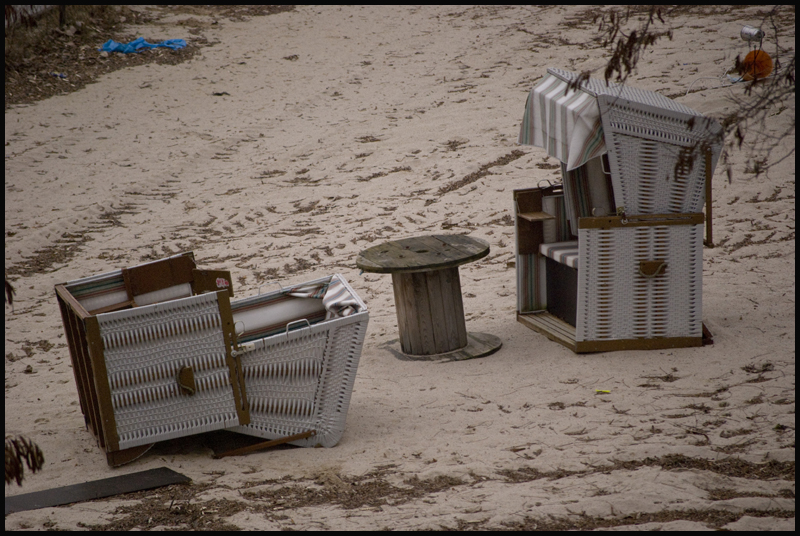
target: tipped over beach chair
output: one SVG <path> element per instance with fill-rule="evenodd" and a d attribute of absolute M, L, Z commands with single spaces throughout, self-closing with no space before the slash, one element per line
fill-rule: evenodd
<path fill-rule="evenodd" d="M 270 438 L 289 436 L 300 430 L 315 434 L 300 444 L 334 446 L 342 434 L 368 318 L 367 308 L 341 275 L 334 275 L 291 289 L 233 302 L 230 272 L 197 270 L 191 252 L 135 267 L 55 285 L 85 421 L 111 465 L 121 465 L 139 457 L 156 442 L 214 430 L 231 429 Z"/>
<path fill-rule="evenodd" d="M 518 321 L 577 352 L 698 346 L 702 344 L 702 263 L 704 202 L 710 219 L 710 181 L 721 150 L 718 123 L 660 94 L 590 79 L 582 81 L 575 90 L 568 87 L 578 79 L 578 74 L 549 68 L 546 77 L 529 93 L 519 143 L 544 147 L 549 155 L 561 160 L 561 184 L 514 191 L 517 257 Z"/>
<path fill-rule="evenodd" d="M 228 427 L 249 422 L 241 376 L 231 353 L 233 326 L 230 310 L 231 281 L 229 272 L 197 270 L 193 256 L 189 253 L 141 265 L 68 282 L 55 287 L 69 347 L 81 408 L 87 426 L 106 455 L 109 465 L 120 465 L 141 456 L 155 442 Z"/>

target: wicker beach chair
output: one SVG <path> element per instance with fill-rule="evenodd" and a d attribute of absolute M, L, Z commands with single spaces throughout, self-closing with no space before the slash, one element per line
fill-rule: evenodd
<path fill-rule="evenodd" d="M 561 161 L 562 184 L 514 191 L 517 241 L 518 321 L 579 352 L 702 345 L 702 290 L 703 204 L 710 208 L 710 180 L 721 150 L 718 123 L 657 93 L 588 79 L 575 90 L 568 87 L 579 75 L 551 68 L 546 76 L 529 94 L 519 142 L 540 146 Z"/>
<path fill-rule="evenodd" d="M 334 275 L 281 292 L 231 302 L 230 272 L 197 270 L 191 253 L 56 285 L 56 292 L 68 341 L 81 407 L 87 425 L 112 466 L 135 460 L 156 442 L 209 431 L 231 429 L 271 438 L 290 435 L 300 429 L 316 434 L 302 444 L 332 446 L 341 438 L 368 318 L 367 308 L 341 275 Z"/>
<path fill-rule="evenodd" d="M 81 407 L 87 426 L 106 455 L 109 465 L 119 465 L 137 458 L 158 441 L 224 428 L 249 422 L 241 377 L 231 353 L 233 326 L 230 310 L 230 272 L 197 270 L 190 252 L 128 269 L 118 270 L 61 284 L 55 288 L 69 347 Z"/>

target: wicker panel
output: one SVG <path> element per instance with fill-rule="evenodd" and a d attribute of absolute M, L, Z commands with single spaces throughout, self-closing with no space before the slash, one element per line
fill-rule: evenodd
<path fill-rule="evenodd" d="M 129 310 L 97 315 L 103 346 L 103 351 L 120 450 L 154 442 L 239 425 L 228 363 L 217 293 L 202 295 Z M 181 390 L 177 378 L 182 367 L 192 367 L 197 391 L 190 395 Z"/>
<path fill-rule="evenodd" d="M 598 99 L 607 144 L 616 204 L 623 207 L 628 214 L 692 213 L 701 211 L 705 200 L 706 152 L 698 149 L 711 143 L 712 172 L 720 153 L 719 143 L 714 138 L 720 126 L 710 119 L 605 96 Z M 676 167 L 682 152 L 692 151 L 693 165 Z"/>
<path fill-rule="evenodd" d="M 702 333 L 702 225 L 632 225 L 628 227 L 581 229 L 579 236 L 580 262 L 578 285 L 578 310 L 576 332 L 576 341 L 677 337 L 700 337 Z M 640 271 L 642 262 L 666 263 L 655 275 L 647 276 Z"/>
<path fill-rule="evenodd" d="M 319 420 L 317 426 L 318 434 L 313 443 L 329 447 L 334 446 L 340 439 L 345 427 L 345 419 L 348 411 L 360 356 L 367 329 L 367 318 L 365 312 L 361 319 L 355 319 L 351 322 L 341 322 L 331 330 L 329 337 L 328 358 L 330 365 L 326 367 L 318 392 L 320 403 L 325 410 L 319 412 Z M 307 440 L 306 446 L 310 446 L 312 442 Z"/>
<path fill-rule="evenodd" d="M 323 369 L 324 354 L 328 339 L 328 328 L 314 328 L 254 341 L 255 348 L 242 356 L 242 364 L 251 415 L 251 427 L 262 431 L 264 437 L 274 439 L 303 432 L 314 428 L 317 406 L 316 394 Z"/>
<path fill-rule="evenodd" d="M 312 437 L 291 442 L 296 445 L 333 447 L 344 432 L 346 418 L 368 322 L 368 313 L 365 305 L 345 280 L 337 273 L 335 277 L 340 280 L 356 303 L 358 312 L 349 316 L 323 320 L 309 326 L 252 341 L 254 347 L 242 355 L 242 366 L 250 409 L 250 425 L 234 427 L 235 431 L 272 440 L 312 430 L 317 433 Z M 259 303 L 268 317 L 270 305 L 283 299 L 280 292 L 246 300 L 248 309 L 253 310 L 255 304 Z M 240 306 L 235 302 L 232 306 L 235 312 Z M 323 280 L 318 280 L 307 284 L 312 285 Z"/>

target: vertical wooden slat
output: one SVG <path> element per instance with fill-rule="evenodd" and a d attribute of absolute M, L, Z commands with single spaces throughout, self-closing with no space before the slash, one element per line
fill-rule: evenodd
<path fill-rule="evenodd" d="M 437 270 L 432 272 L 428 272 L 420 275 L 424 275 L 427 282 L 428 299 L 432 337 L 431 344 L 426 346 L 425 349 L 429 353 L 442 353 L 448 351 L 451 343 L 447 322 L 447 315 L 451 313 L 446 305 L 446 294 L 448 289 L 444 289 L 446 277 L 443 274 L 448 270 Z"/>
<path fill-rule="evenodd" d="M 412 325 L 412 320 L 408 318 L 409 314 L 413 315 L 412 304 L 407 294 L 407 290 L 413 283 L 404 281 L 410 278 L 410 274 L 392 273 L 396 310 L 401 347 L 405 353 L 410 353 L 411 343 L 409 335 L 413 330 Z"/>
<path fill-rule="evenodd" d="M 710 248 L 714 247 L 713 243 L 712 228 L 712 153 L 710 148 L 705 151 L 705 192 L 706 214 L 706 246 Z"/>
<path fill-rule="evenodd" d="M 413 288 L 411 289 L 414 297 L 415 309 L 414 319 L 416 326 L 415 333 L 411 335 L 413 350 L 413 354 L 420 355 L 426 355 L 426 353 L 432 353 L 430 349 L 435 348 L 433 329 L 433 320 L 431 315 L 430 296 L 428 285 L 428 279 L 425 273 L 416 272 L 411 274 Z"/>
<path fill-rule="evenodd" d="M 57 300 L 60 310 L 64 327 L 71 359 L 74 377 L 78 391 L 80 406 L 87 425 L 89 421 L 88 410 L 86 403 L 86 397 L 82 371 L 82 363 L 80 362 L 78 345 L 79 341 L 76 336 L 73 316 L 67 305 L 57 293 Z"/>
<path fill-rule="evenodd" d="M 104 355 L 104 349 L 97 317 L 93 316 L 85 319 L 85 338 L 88 342 L 89 358 L 93 371 L 93 381 L 99 409 L 99 425 L 102 431 L 97 436 L 106 439 L 104 447 L 107 452 L 119 450 L 119 439 L 116 428 L 116 423 Z"/>
<path fill-rule="evenodd" d="M 400 273 L 392 274 L 402 352 L 412 355 L 429 355 L 449 352 L 465 347 L 468 341 L 464 316 L 458 267 L 426 272 Z"/>
<path fill-rule="evenodd" d="M 218 307 L 222 323 L 221 329 L 225 343 L 226 355 L 226 360 L 230 373 L 230 377 L 234 398 L 236 402 L 236 409 L 240 425 L 246 425 L 250 423 L 250 413 L 240 355 L 234 358 L 231 353 L 236 338 L 232 312 L 228 290 L 221 290 L 216 292 Z"/>
<path fill-rule="evenodd" d="M 101 448 L 105 449 L 106 445 L 100 413 L 99 402 L 94 387 L 94 371 L 89 352 L 85 321 L 90 315 L 70 293 L 61 285 L 56 285 L 56 291 L 59 304 L 63 304 L 62 309 L 66 314 L 65 330 L 68 340 L 77 387 L 85 422 L 90 431 L 96 438 Z"/>
<path fill-rule="evenodd" d="M 458 267 L 440 271 L 440 277 L 442 294 L 443 314 L 439 317 L 444 319 L 445 324 L 443 327 L 446 332 L 447 342 L 447 351 L 463 348 L 468 343 L 459 273 Z"/>

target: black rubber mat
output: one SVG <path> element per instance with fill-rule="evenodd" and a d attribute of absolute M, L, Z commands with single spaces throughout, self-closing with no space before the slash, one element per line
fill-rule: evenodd
<path fill-rule="evenodd" d="M 154 469 L 68 486 L 13 496 L 5 497 L 5 515 L 16 512 L 63 505 L 139 491 L 152 489 L 179 483 L 190 482 L 192 479 L 165 467 Z"/>

